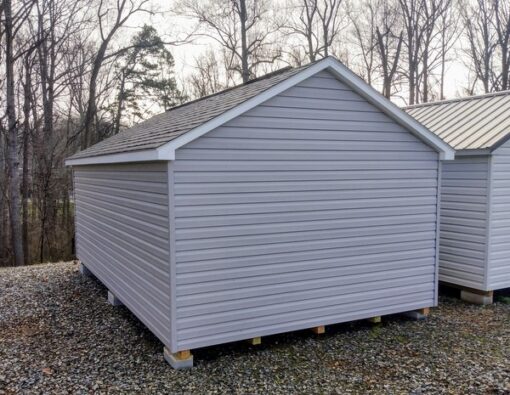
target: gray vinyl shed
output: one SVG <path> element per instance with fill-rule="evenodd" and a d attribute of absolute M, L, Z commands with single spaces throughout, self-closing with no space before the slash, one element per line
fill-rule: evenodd
<path fill-rule="evenodd" d="M 456 149 L 456 160 L 444 164 L 442 179 L 441 226 L 440 253 L 440 281 L 467 288 L 462 292 L 466 299 L 488 303 L 492 302 L 492 291 L 510 287 L 510 91 L 414 106 L 406 108 L 407 112 Z M 470 294 L 470 288 L 479 293 L 482 297 Z"/>
<path fill-rule="evenodd" d="M 167 360 L 175 367 L 190 366 L 189 349 L 424 308 L 437 305 L 437 282 L 438 202 L 441 159 L 453 159 L 453 151 L 447 144 L 373 90 L 338 61 L 328 58 L 300 68 L 286 69 L 168 111 L 72 156 L 66 163 L 73 166 L 76 208 L 76 244 L 78 259 L 111 290 L 112 298 L 125 304 L 164 344 Z"/>

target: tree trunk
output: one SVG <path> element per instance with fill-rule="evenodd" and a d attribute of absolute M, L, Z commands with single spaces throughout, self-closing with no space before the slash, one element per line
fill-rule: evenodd
<path fill-rule="evenodd" d="M 23 109 L 24 118 L 23 143 L 23 162 L 22 185 L 22 229 L 23 249 L 25 264 L 29 264 L 28 238 L 29 218 L 29 169 L 30 147 L 30 124 L 31 102 L 31 68 L 29 62 L 29 57 L 27 56 L 25 60 L 25 66 L 24 102 Z"/>
<path fill-rule="evenodd" d="M 246 23 L 247 19 L 246 2 L 245 0 L 240 0 L 240 16 L 241 30 L 242 60 L 241 58 L 242 64 L 242 75 L 243 83 L 249 82 L 250 77 L 250 73 L 248 63 L 248 55 L 247 40 Z"/>
<path fill-rule="evenodd" d="M 5 36 L 6 88 L 6 100 L 7 106 L 6 113 L 8 121 L 7 142 L 7 157 L 9 208 L 9 212 L 11 228 L 11 240 L 14 256 L 14 264 L 21 267 L 24 263 L 22 235 L 20 212 L 19 165 L 17 137 L 17 124 L 15 102 L 14 63 L 13 47 L 14 41 L 12 9 L 11 0 L 3 0 L 4 10 Z"/>
<path fill-rule="evenodd" d="M 125 71 L 122 71 L 121 80 L 121 84 L 120 84 L 118 97 L 117 112 L 115 116 L 114 129 L 114 134 L 118 134 L 120 130 L 120 124 L 121 120 L 124 97 L 125 86 L 126 76 Z"/>
<path fill-rule="evenodd" d="M 97 81 L 99 74 L 109 42 L 109 39 L 103 41 L 94 60 L 89 87 L 89 91 L 87 107 L 84 121 L 83 130 L 82 149 L 84 149 L 91 145 L 92 141 L 92 130 L 96 108 L 96 101 Z"/>

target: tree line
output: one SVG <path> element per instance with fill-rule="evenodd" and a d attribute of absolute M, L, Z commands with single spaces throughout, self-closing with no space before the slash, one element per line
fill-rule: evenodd
<path fill-rule="evenodd" d="M 0 265 L 19 265 L 72 258 L 73 219 L 72 178 L 63 161 L 66 157 L 149 117 L 188 100 L 208 95 L 285 66 L 299 66 L 330 55 L 338 58 L 387 97 L 408 105 L 446 98 L 450 67 L 461 64 L 466 75 L 457 92 L 465 95 L 510 89 L 510 2 L 503 0 L 178 0 L 171 2 L 147 0 L 0 0 Z M 188 59 L 185 73 L 176 74 L 173 54 L 181 48 L 194 48 L 195 55 Z M 176 29 L 171 37 L 157 24 L 150 23 L 157 16 Z"/>

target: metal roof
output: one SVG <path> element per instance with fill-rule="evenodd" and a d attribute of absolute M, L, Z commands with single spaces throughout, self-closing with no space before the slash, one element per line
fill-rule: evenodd
<path fill-rule="evenodd" d="M 494 149 L 510 137 L 510 91 L 503 91 L 488 94 L 444 101 L 421 104 L 405 107 L 404 110 L 447 143 L 457 150 L 467 150 Z"/>
<path fill-rule="evenodd" d="M 295 74 L 312 64 L 303 67 L 292 69 L 288 67 L 241 85 L 184 104 L 173 108 L 161 114 L 155 116 L 133 127 L 123 131 L 71 156 L 70 160 L 116 153 L 158 148 L 172 140 L 262 92 Z"/>

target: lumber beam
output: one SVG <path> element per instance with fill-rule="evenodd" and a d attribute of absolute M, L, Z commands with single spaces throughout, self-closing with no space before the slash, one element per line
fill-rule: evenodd
<path fill-rule="evenodd" d="M 325 333 L 325 326 L 319 326 L 311 328 L 312 332 L 316 334 L 316 335 L 320 335 Z"/>
<path fill-rule="evenodd" d="M 247 338 L 247 342 L 251 345 L 254 346 L 262 344 L 261 343 L 261 337 L 256 337 L 248 339 Z"/>
<path fill-rule="evenodd" d="M 369 322 L 373 324 L 380 324 L 382 321 L 382 317 L 380 316 L 374 316 L 376 317 L 371 317 L 367 319 L 368 321 Z"/>

